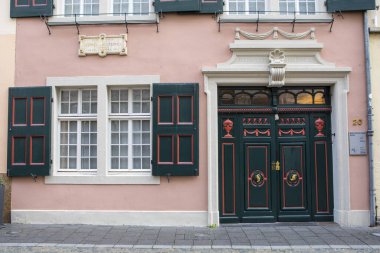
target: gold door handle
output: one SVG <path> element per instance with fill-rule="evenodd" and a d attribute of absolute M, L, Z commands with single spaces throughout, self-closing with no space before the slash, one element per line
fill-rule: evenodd
<path fill-rule="evenodd" d="M 279 171 L 280 171 L 280 162 L 278 161 L 274 162 L 272 162 L 272 170 Z"/>

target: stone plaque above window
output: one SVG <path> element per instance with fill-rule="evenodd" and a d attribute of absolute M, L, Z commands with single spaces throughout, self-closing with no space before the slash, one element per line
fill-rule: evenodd
<path fill-rule="evenodd" d="M 107 36 L 106 34 L 101 34 L 98 36 L 85 36 L 83 35 L 79 37 L 79 41 L 80 45 L 79 52 L 78 51 L 79 56 L 95 55 L 99 55 L 100 57 L 104 57 L 110 54 L 127 55 L 127 49 L 126 44 L 127 36 L 126 34 L 116 35 Z"/>

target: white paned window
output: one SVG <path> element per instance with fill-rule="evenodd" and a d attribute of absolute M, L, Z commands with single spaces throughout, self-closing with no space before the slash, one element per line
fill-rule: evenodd
<path fill-rule="evenodd" d="M 52 130 L 52 175 L 45 177 L 45 183 L 54 184 L 160 184 L 160 177 L 152 175 L 151 167 L 152 151 L 151 88 L 154 83 L 160 83 L 159 75 L 139 75 L 137 76 L 56 77 L 47 77 L 47 84 L 53 88 L 53 103 L 52 114 L 54 124 Z"/>
<path fill-rule="evenodd" d="M 124 15 L 125 12 L 129 15 L 148 15 L 150 10 L 149 9 L 149 0 L 114 0 L 113 3 L 113 11 L 114 15 Z"/>
<path fill-rule="evenodd" d="M 150 93 L 150 89 L 140 88 L 135 88 L 131 89 L 123 88 L 112 88 L 109 93 L 110 107 L 110 111 L 109 115 L 110 121 L 110 171 L 150 171 L 151 148 Z"/>
<path fill-rule="evenodd" d="M 230 0 L 229 3 L 229 8 L 230 14 L 235 14 L 254 13 L 261 12 L 259 13 L 264 13 L 265 9 L 265 0 Z"/>
<path fill-rule="evenodd" d="M 59 114 L 58 119 L 59 123 L 58 127 L 59 135 L 59 156 L 60 160 L 59 165 L 59 171 L 96 171 L 97 167 L 97 90 L 93 89 L 72 89 L 68 90 L 61 90 L 59 98 Z"/>
<path fill-rule="evenodd" d="M 287 15 L 294 14 L 295 12 L 300 14 L 309 15 L 315 14 L 316 9 L 316 5 L 315 0 L 279 0 L 280 13 L 283 15 Z"/>
<path fill-rule="evenodd" d="M 269 18 L 271 16 L 276 19 L 280 18 L 287 18 L 281 16 L 290 15 L 294 15 L 295 12 L 298 15 L 315 15 L 318 11 L 321 12 L 326 11 L 326 6 L 324 5 L 324 1 L 320 0 L 255 0 L 226 0 L 226 5 L 225 9 L 227 12 L 226 14 L 237 16 L 238 15 L 247 15 L 257 16 L 259 13 L 265 20 L 265 17 Z"/>
<path fill-rule="evenodd" d="M 299 0 L 299 13 L 302 14 L 315 14 L 316 8 L 315 0 Z"/>
<path fill-rule="evenodd" d="M 64 0 L 64 12 L 65 16 L 71 16 L 75 14 L 88 15 L 98 15 L 99 13 L 99 6 L 100 8 L 99 0 Z"/>
<path fill-rule="evenodd" d="M 293 14 L 296 10 L 296 5 L 295 0 L 280 0 L 279 4 L 280 8 L 280 13 L 283 15 Z"/>

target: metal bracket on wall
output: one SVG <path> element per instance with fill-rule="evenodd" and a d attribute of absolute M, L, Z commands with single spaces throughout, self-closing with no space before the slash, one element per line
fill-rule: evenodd
<path fill-rule="evenodd" d="M 117 24 L 121 24 L 125 25 L 126 33 L 128 33 L 129 32 L 128 25 L 133 24 L 155 24 L 156 26 L 156 31 L 158 34 L 159 30 L 159 13 L 155 13 L 156 17 L 155 20 L 138 21 L 134 20 L 130 21 L 127 20 L 127 15 L 130 13 L 103 13 L 98 15 L 98 16 L 103 15 L 112 15 L 116 14 L 121 15 L 119 14 L 124 14 L 124 19 L 119 20 L 105 21 L 107 20 L 101 21 L 93 21 L 91 22 L 87 21 L 83 21 L 83 22 L 79 20 L 77 18 L 84 14 L 73 14 L 74 18 L 74 20 L 70 22 L 60 21 L 55 21 L 49 22 L 49 21 L 48 17 L 44 16 L 40 16 L 42 22 L 43 21 L 44 22 L 48 30 L 49 35 L 52 35 L 50 27 L 53 26 L 75 26 L 77 30 L 77 33 L 79 36 L 80 32 L 80 25 L 104 25 L 109 24 L 113 25 Z M 63 15 L 52 15 L 58 17 L 63 17 Z"/>
<path fill-rule="evenodd" d="M 331 18 L 322 18 L 318 19 L 312 18 L 297 18 L 297 13 L 294 11 L 293 16 L 290 20 L 285 18 L 283 20 L 275 19 L 270 19 L 269 16 L 264 19 L 262 17 L 263 14 L 271 13 L 276 11 L 257 11 L 257 16 L 250 18 L 238 18 L 240 17 L 232 18 L 230 17 L 226 18 L 217 14 L 216 21 L 218 24 L 218 32 L 221 32 L 221 23 L 254 23 L 256 26 L 256 32 L 259 32 L 259 23 L 290 23 L 292 26 L 292 32 L 295 33 L 295 27 L 296 23 L 323 23 L 330 24 L 330 33 L 332 30 L 333 24 L 335 20 L 333 12 Z M 343 17 L 340 12 L 338 15 Z M 228 11 L 224 11 L 224 13 L 228 13 Z M 324 13 L 326 14 L 326 12 L 322 12 Z M 237 12 L 232 12 L 235 13 Z"/>
<path fill-rule="evenodd" d="M 51 35 L 50 27 L 48 23 L 48 18 L 45 16 L 40 16 L 40 18 L 45 24 L 48 30 L 49 35 Z"/>

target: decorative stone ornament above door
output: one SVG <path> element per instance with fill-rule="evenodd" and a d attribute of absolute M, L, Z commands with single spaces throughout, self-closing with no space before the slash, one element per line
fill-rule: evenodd
<path fill-rule="evenodd" d="M 285 59 L 285 53 L 282 51 L 278 49 L 275 50 L 270 52 L 269 57 L 270 62 L 269 64 L 270 74 L 269 83 L 268 87 L 280 87 L 285 85 L 285 66 L 286 68 Z"/>

